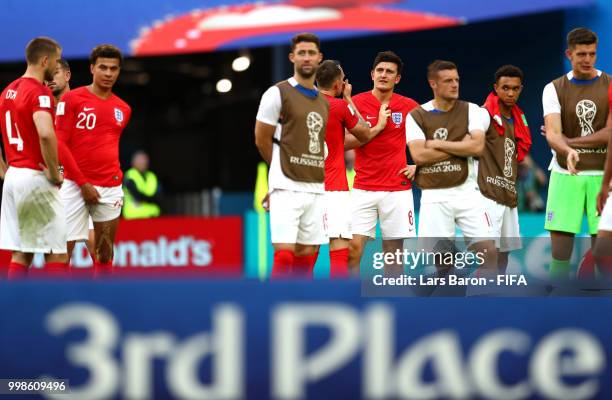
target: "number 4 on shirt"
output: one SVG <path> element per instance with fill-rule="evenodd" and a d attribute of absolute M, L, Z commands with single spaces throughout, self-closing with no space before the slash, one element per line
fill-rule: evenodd
<path fill-rule="evenodd" d="M 16 151 L 23 151 L 23 140 L 21 137 L 18 127 L 16 123 L 12 123 L 11 115 L 10 110 L 5 113 L 6 132 L 8 137 L 9 145 L 17 145 Z M 16 137 L 13 137 L 13 124 L 16 132 Z"/>

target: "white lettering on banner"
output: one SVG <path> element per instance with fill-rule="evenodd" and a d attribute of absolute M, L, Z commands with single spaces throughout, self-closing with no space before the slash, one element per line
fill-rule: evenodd
<path fill-rule="evenodd" d="M 245 397 L 244 388 L 244 316 L 240 309 L 230 304 L 219 304 L 212 310 L 212 327 L 210 333 L 199 333 L 181 341 L 172 333 L 158 331 L 150 334 L 130 333 L 121 338 L 118 321 L 106 310 L 93 304 L 73 303 L 57 308 L 48 315 L 46 323 L 48 331 L 54 336 L 59 336 L 72 330 L 86 330 L 86 339 L 76 344 L 70 344 L 66 350 L 66 357 L 73 366 L 88 370 L 90 378 L 83 385 L 70 387 L 70 395 L 45 394 L 49 398 L 68 399 L 103 399 L 117 397 L 123 384 L 123 397 L 133 399 L 153 399 L 153 358 L 167 360 L 166 379 L 167 386 L 172 398 L 193 399 L 239 399 Z M 209 357 L 212 361 L 212 381 L 208 383 L 201 382 L 199 376 L 199 365 Z M 123 356 L 123 365 L 115 356 L 119 347 Z"/>
<path fill-rule="evenodd" d="M 562 328 L 551 331 L 537 341 L 529 332 L 514 328 L 484 329 L 480 336 L 463 338 L 455 331 L 449 329 L 434 331 L 417 338 L 402 349 L 395 349 L 397 331 L 393 307 L 383 303 L 371 303 L 362 311 L 347 303 L 282 303 L 271 311 L 269 332 L 271 354 L 270 391 L 273 399 L 297 399 L 306 397 L 308 385 L 331 377 L 361 357 L 361 397 L 382 399 L 397 398 L 433 399 L 440 398 L 490 398 L 521 399 L 534 397 L 584 399 L 597 397 L 606 367 L 606 353 L 597 337 L 583 329 Z M 107 398 L 119 395 L 133 399 L 154 398 L 153 360 L 165 360 L 165 383 L 171 396 L 188 399 L 245 398 L 246 342 L 245 310 L 233 304 L 218 304 L 213 307 L 210 332 L 197 332 L 186 338 L 167 331 L 154 331 L 149 333 L 121 332 L 117 319 L 105 309 L 91 304 L 69 303 L 52 310 L 46 320 L 47 330 L 56 337 L 74 330 L 86 330 L 85 340 L 66 345 L 66 359 L 74 366 L 88 370 L 89 380 L 82 385 L 71 388 L 71 398 Z M 316 349 L 308 347 L 308 335 L 314 327 L 330 331 L 330 338 Z M 501 375 L 510 368 L 503 363 L 511 361 L 514 369 L 518 358 L 526 371 L 518 381 L 508 382 Z M 200 364 L 211 358 L 212 381 L 204 384 L 199 377 Z M 432 377 L 425 378 L 427 371 L 431 371 Z M 470 340 L 470 347 L 465 346 L 465 340 Z"/>
<path fill-rule="evenodd" d="M 115 244 L 114 251 L 114 266 L 119 267 L 160 267 L 169 266 L 178 267 L 195 266 L 202 267 L 209 266 L 213 261 L 211 243 L 205 240 L 200 240 L 190 236 L 182 236 L 176 239 L 169 239 L 165 236 L 161 236 L 155 240 L 147 240 L 139 243 L 134 241 L 120 241 Z M 73 266 L 77 268 L 87 268 L 92 266 L 92 261 L 86 251 L 84 244 L 80 243 L 75 248 L 71 261 Z"/>

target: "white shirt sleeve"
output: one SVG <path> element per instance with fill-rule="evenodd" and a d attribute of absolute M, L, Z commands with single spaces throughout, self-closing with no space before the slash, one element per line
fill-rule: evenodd
<path fill-rule="evenodd" d="M 422 130 L 417 124 L 411 114 L 408 114 L 406 118 L 405 126 L 406 138 L 406 142 L 409 143 L 415 140 L 426 140 L 425 134 Z"/>
<path fill-rule="evenodd" d="M 468 126 L 468 132 L 472 132 L 476 130 L 480 130 L 485 132 L 489 129 L 490 119 L 489 114 L 486 109 L 480 107 L 473 103 L 469 103 Z"/>
<path fill-rule="evenodd" d="M 543 93 L 542 99 L 543 107 L 543 114 L 544 116 L 555 113 L 561 113 L 561 107 L 556 90 L 552 82 L 545 86 Z"/>
<path fill-rule="evenodd" d="M 280 115 L 282 105 L 281 102 L 281 96 L 279 88 L 276 86 L 271 86 L 262 96 L 256 118 L 259 121 L 269 125 L 277 125 Z"/>

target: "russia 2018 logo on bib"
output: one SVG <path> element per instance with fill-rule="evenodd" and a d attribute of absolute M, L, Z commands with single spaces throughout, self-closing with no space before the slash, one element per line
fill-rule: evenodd
<path fill-rule="evenodd" d="M 120 109 L 116 108 L 115 107 L 114 112 L 115 118 L 117 122 L 122 122 L 124 118 L 123 113 Z"/>
<path fill-rule="evenodd" d="M 403 120 L 403 116 L 401 112 L 394 112 L 391 114 L 392 120 L 396 125 L 400 125 L 401 124 Z"/>

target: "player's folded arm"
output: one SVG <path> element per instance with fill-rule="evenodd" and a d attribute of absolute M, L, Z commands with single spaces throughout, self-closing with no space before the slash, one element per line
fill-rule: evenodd
<path fill-rule="evenodd" d="M 417 166 L 423 166 L 433 164 L 440 161 L 450 158 L 449 154 L 445 152 L 441 151 L 431 148 L 426 147 L 426 143 L 425 139 L 416 139 L 409 142 L 408 141 L 408 145 L 411 157 Z"/>

